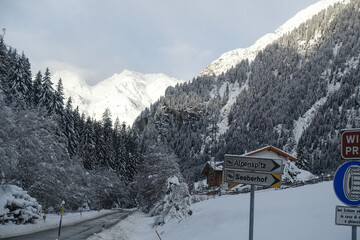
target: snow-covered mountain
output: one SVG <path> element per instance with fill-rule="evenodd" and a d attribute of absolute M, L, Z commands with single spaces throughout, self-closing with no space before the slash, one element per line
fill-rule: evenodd
<path fill-rule="evenodd" d="M 127 70 L 125 70 L 119 74 L 115 74 L 109 78 L 104 80 L 93 86 L 90 86 L 75 73 L 68 71 L 57 71 L 52 77 L 55 85 L 61 77 L 64 87 L 64 94 L 66 99 L 72 97 L 74 107 L 79 106 L 79 110 L 87 115 L 96 119 L 100 120 L 106 108 L 110 109 L 113 121 L 118 117 L 121 122 L 125 121 L 126 123 L 131 125 L 137 116 L 147 107 L 152 103 L 159 99 L 160 96 L 164 95 L 165 91 L 168 86 L 173 86 L 184 81 L 169 77 L 164 74 L 143 74 Z"/>
<path fill-rule="evenodd" d="M 345 1 L 323 0 L 302 11 L 272 34 L 261 39 L 248 49 L 236 50 L 227 54 L 235 57 L 221 59 L 208 68 L 210 75 L 205 74 L 176 88 L 172 91 L 167 91 L 166 98 L 154 104 L 150 114 L 145 112 L 134 125 L 141 131 L 148 142 L 156 143 L 165 136 L 172 136 L 163 140 L 180 158 L 179 164 L 186 179 L 201 179 L 200 173 L 206 161 L 212 157 L 218 162 L 222 161 L 224 154 L 242 154 L 267 145 L 272 145 L 291 153 L 299 159 L 298 164 L 316 173 L 333 172 L 338 166 L 339 129 L 359 127 L 359 113 L 358 108 L 360 96 L 359 64 L 360 60 L 360 2 L 356 0 Z M 233 69 L 229 66 L 239 62 Z M 146 129 L 157 130 L 150 133 Z M 239 61 L 246 58 L 250 61 Z"/>
<path fill-rule="evenodd" d="M 223 54 L 202 70 L 200 74 L 201 76 L 206 75 L 211 75 L 213 74 L 218 75 L 228 70 L 232 67 L 235 66 L 243 60 L 247 59 L 250 61 L 254 60 L 257 54 L 262 50 L 269 44 L 273 42 L 278 39 L 285 34 L 289 33 L 296 28 L 311 18 L 322 10 L 327 8 L 334 3 L 338 3 L 345 4 L 349 2 L 349 0 L 322 0 L 299 12 L 292 18 L 287 21 L 286 23 L 281 26 L 273 33 L 269 33 L 265 35 L 259 39 L 251 46 L 247 48 L 241 48 L 229 51 Z"/>

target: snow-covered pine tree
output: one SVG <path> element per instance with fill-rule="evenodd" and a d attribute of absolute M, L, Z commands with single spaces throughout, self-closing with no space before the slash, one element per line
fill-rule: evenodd
<path fill-rule="evenodd" d="M 42 76 L 41 71 L 38 71 L 33 82 L 33 88 L 32 86 L 33 92 L 32 90 L 33 96 L 33 98 L 32 96 L 34 106 L 39 106 L 41 97 L 42 87 Z"/>
<path fill-rule="evenodd" d="M 166 184 L 166 194 L 163 199 L 163 200 L 157 203 L 150 213 L 150 215 L 155 215 L 157 216 L 155 220 L 154 225 L 161 225 L 165 223 L 173 220 L 180 221 L 185 217 L 189 216 L 190 212 L 190 196 L 188 186 L 185 182 L 180 180 L 176 175 L 167 179 Z"/>
<path fill-rule="evenodd" d="M 102 146 L 104 155 L 103 158 L 103 163 L 106 167 L 115 168 L 114 163 L 114 150 L 113 145 L 114 147 L 113 140 L 113 131 L 112 126 L 111 113 L 109 109 L 107 107 L 104 112 L 102 118 L 103 137 L 104 145 Z"/>
<path fill-rule="evenodd" d="M 20 224 L 31 223 L 35 220 L 40 218 L 40 214 L 42 206 L 37 202 L 35 198 L 33 198 L 25 191 L 21 188 L 14 185 L 10 185 L 6 184 L 7 185 L 0 185 L 0 194 L 5 201 L 0 201 L 0 218 L 3 224 L 11 222 L 16 224 Z"/>
<path fill-rule="evenodd" d="M 124 145 L 125 149 L 125 163 L 124 161 L 125 167 L 125 174 L 126 178 L 130 181 L 132 181 L 135 174 L 137 173 L 137 169 L 142 160 L 142 157 L 139 149 L 139 145 L 137 136 L 134 130 L 130 129 L 130 127 L 126 127 L 125 123 L 123 123 L 122 128 L 122 141 Z"/>
<path fill-rule="evenodd" d="M 84 168 L 88 170 L 94 170 L 96 165 L 96 159 L 95 132 L 94 125 L 90 118 L 91 117 L 88 117 L 85 123 L 85 125 L 83 131 L 80 136 L 79 151 L 78 150 L 79 157 L 83 158 L 82 159 Z"/>
<path fill-rule="evenodd" d="M 9 68 L 8 51 L 3 39 L 3 36 L 0 36 L 0 88 L 2 88 L 4 92 L 6 87 L 7 89 L 7 82 L 6 78 L 8 73 Z"/>
<path fill-rule="evenodd" d="M 74 128 L 74 145 L 75 153 L 77 156 L 79 149 L 80 137 L 83 127 L 84 124 L 82 120 L 80 115 L 79 108 L 77 105 L 75 109 L 72 113 L 73 117 L 74 124 L 73 122 Z"/>
<path fill-rule="evenodd" d="M 24 51 L 21 56 L 21 61 L 23 68 L 23 79 L 24 85 L 25 85 L 27 90 L 24 93 L 24 97 L 26 102 L 28 106 L 32 105 L 33 100 L 32 98 L 33 94 L 31 93 L 33 92 L 32 85 L 32 80 L 31 65 L 28 58 L 25 56 Z"/>
<path fill-rule="evenodd" d="M 53 98 L 54 100 L 53 94 L 54 96 L 54 91 L 52 85 L 49 68 L 47 68 L 44 74 L 42 81 L 42 86 L 40 96 L 40 105 L 45 107 L 47 109 L 48 113 L 48 114 L 52 114 L 54 111 Z"/>
<path fill-rule="evenodd" d="M 189 208 L 189 194 L 187 186 L 180 172 L 179 166 L 177 162 L 178 158 L 173 152 L 162 143 L 159 141 L 157 146 L 150 146 L 142 164 L 139 167 L 139 174 L 135 176 L 136 190 L 137 194 L 136 199 L 139 206 L 143 211 L 148 212 L 153 216 L 158 215 L 155 224 L 162 224 L 171 217 L 177 218 L 178 220 L 187 215 L 187 211 Z"/>
<path fill-rule="evenodd" d="M 305 159 L 304 154 L 304 145 L 303 147 L 302 143 L 301 141 L 297 148 L 297 162 L 296 160 L 295 165 L 299 168 L 303 170 L 309 171 L 309 164 L 307 160 Z"/>
<path fill-rule="evenodd" d="M 60 78 L 57 85 L 57 88 L 53 96 L 53 103 L 54 111 L 57 115 L 62 116 L 64 115 L 64 93 L 63 86 L 61 78 Z"/>
<path fill-rule="evenodd" d="M 104 150 L 105 152 L 104 144 L 105 146 L 104 134 L 104 130 L 100 122 L 96 121 L 94 121 L 95 139 L 95 145 L 96 161 L 96 165 L 103 168 L 104 167 L 106 166 L 105 161 L 105 155 Z"/>
<path fill-rule="evenodd" d="M 120 175 L 125 176 L 125 167 L 126 151 L 123 138 L 123 133 L 122 135 L 123 129 L 123 125 L 120 124 L 120 121 L 118 117 L 117 117 L 114 124 L 113 139 L 114 159 L 114 163 L 113 170 L 117 172 Z"/>
<path fill-rule="evenodd" d="M 27 58 L 26 58 L 24 54 L 23 53 L 21 57 L 17 55 L 16 54 L 15 60 L 15 64 L 11 67 L 7 77 L 9 90 L 13 98 L 18 100 L 22 100 L 28 104 L 31 104 L 32 92 L 32 83 L 31 78 L 30 65 Z"/>
<path fill-rule="evenodd" d="M 76 136 L 74 126 L 74 120 L 72 102 L 71 96 L 67 101 L 66 105 L 64 115 L 62 119 L 63 130 L 67 140 L 67 146 L 68 152 L 70 156 L 71 157 L 75 156 L 77 143 L 76 145 Z"/>

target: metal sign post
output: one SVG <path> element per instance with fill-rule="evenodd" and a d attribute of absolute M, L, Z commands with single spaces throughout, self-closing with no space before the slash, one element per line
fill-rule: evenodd
<path fill-rule="evenodd" d="M 255 190 L 256 186 L 255 185 L 251 185 L 250 200 L 250 209 L 249 226 L 249 240 L 253 240 L 254 220 L 254 214 L 255 196 Z"/>
<path fill-rule="evenodd" d="M 257 185 L 271 187 L 280 187 L 281 177 L 283 166 L 281 159 L 261 158 L 251 157 L 239 155 L 225 155 L 224 167 L 223 172 L 223 181 L 229 183 L 238 183 L 247 184 L 251 185 L 250 200 L 249 232 L 249 240 L 253 240 L 254 226 L 255 191 Z"/>

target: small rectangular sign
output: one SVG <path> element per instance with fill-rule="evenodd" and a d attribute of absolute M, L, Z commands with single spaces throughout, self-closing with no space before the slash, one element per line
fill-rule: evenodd
<path fill-rule="evenodd" d="M 356 207 L 338 206 L 336 206 L 335 221 L 336 225 L 356 226 L 360 226 L 360 208 Z"/>
<path fill-rule="evenodd" d="M 343 129 L 341 135 L 341 155 L 342 159 L 347 160 L 356 160 L 360 159 L 360 129 Z"/>
<path fill-rule="evenodd" d="M 224 170 L 224 181 L 228 183 L 236 183 L 245 184 L 256 185 L 274 187 L 280 188 L 281 175 L 280 174 L 270 173 L 248 172 L 250 171 L 240 171 Z"/>
<path fill-rule="evenodd" d="M 247 170 L 261 172 L 276 173 L 281 174 L 282 172 L 282 159 L 262 158 L 245 156 L 237 155 L 231 155 L 227 154 L 226 156 L 225 154 L 224 164 L 224 168 L 227 169 L 232 169 Z"/>

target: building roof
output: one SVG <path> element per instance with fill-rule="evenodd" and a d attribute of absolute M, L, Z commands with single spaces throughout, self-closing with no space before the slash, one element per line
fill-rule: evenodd
<path fill-rule="evenodd" d="M 207 161 L 207 162 L 203 168 L 201 172 L 201 174 L 206 176 L 208 173 L 210 169 L 210 168 L 215 170 L 216 171 L 223 171 L 223 165 L 224 161 L 219 162 L 215 162 L 215 163 L 214 165 L 214 161 Z"/>
<path fill-rule="evenodd" d="M 266 151 L 271 151 L 275 152 L 280 155 L 286 158 L 287 158 L 292 161 L 296 161 L 297 159 L 293 156 L 288 153 L 285 152 L 273 146 L 269 145 L 268 146 L 258 149 L 248 153 L 243 154 L 243 156 L 252 156 L 258 153 Z"/>

